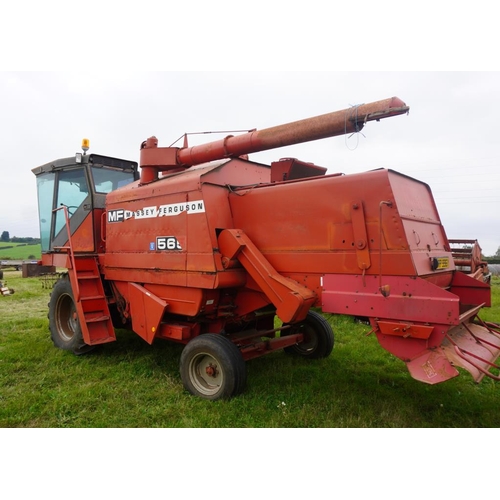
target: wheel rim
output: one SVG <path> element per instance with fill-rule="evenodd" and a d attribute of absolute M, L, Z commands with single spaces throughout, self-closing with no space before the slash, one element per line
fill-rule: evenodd
<path fill-rule="evenodd" d="M 208 396 L 213 396 L 219 391 L 223 384 L 224 380 L 224 374 L 218 361 L 218 360 L 208 353 L 199 353 L 193 357 L 189 364 L 189 369 L 188 371 L 191 382 L 197 391 L 202 394 Z"/>
<path fill-rule="evenodd" d="M 304 325 L 301 329 L 304 339 L 301 343 L 296 345 L 296 350 L 301 353 L 305 354 L 309 353 L 314 352 L 318 345 L 318 337 L 314 329 L 308 325 Z"/>
<path fill-rule="evenodd" d="M 78 319 L 75 305 L 70 295 L 66 294 L 60 296 L 55 309 L 55 317 L 58 333 L 66 341 L 70 341 L 75 335 L 78 325 Z"/>

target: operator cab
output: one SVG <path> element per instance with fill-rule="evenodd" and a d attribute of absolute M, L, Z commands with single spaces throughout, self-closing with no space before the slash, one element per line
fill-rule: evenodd
<path fill-rule="evenodd" d="M 138 179 L 138 164 L 135 162 L 93 154 L 87 155 L 88 141 L 84 139 L 82 146 L 84 153 L 78 153 L 73 157 L 60 159 L 43 165 L 32 170 L 37 180 L 37 186 L 40 232 L 42 253 L 50 253 L 68 244 L 68 230 L 66 224 L 66 212 L 68 218 L 73 250 L 77 252 L 98 252 L 103 244 L 101 232 L 101 219 L 104 211 L 106 194 Z"/>

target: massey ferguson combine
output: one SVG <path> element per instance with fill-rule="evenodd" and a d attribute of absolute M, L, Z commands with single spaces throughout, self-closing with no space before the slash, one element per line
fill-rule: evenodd
<path fill-rule="evenodd" d="M 140 164 L 85 152 L 52 162 L 33 169 L 37 179 L 43 264 L 67 269 L 67 274 L 53 286 L 49 307 L 51 338 L 57 347 L 82 354 L 101 344 L 116 341 L 115 328 L 130 328 L 151 345 L 158 338 L 185 344 L 179 361 L 183 385 L 192 394 L 212 400 L 234 396 L 244 389 L 246 381 L 246 361 L 280 349 L 310 359 L 330 356 L 335 340 L 330 325 L 319 312 L 366 317 L 381 346 L 405 362 L 413 378 L 432 385 L 458 376 L 457 366 L 469 371 L 477 382 L 485 376 L 498 380 L 496 360 L 500 353 L 500 327 L 479 320 L 480 308 L 490 306 L 490 285 L 456 270 L 451 249 L 428 185 L 392 170 L 380 169 L 354 175 L 326 174 L 327 169 L 289 157 L 266 165 L 248 160 L 251 153 L 360 131 L 367 122 L 405 114 L 410 108 L 396 97 L 267 129 L 258 130 L 189 148 L 185 135 L 183 147 L 159 147 L 157 138 L 149 137 L 140 147 Z"/>

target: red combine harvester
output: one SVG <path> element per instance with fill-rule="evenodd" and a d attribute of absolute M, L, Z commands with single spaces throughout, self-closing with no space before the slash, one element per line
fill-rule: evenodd
<path fill-rule="evenodd" d="M 490 305 L 490 286 L 456 270 L 451 250 L 428 185 L 391 170 L 381 169 L 353 175 L 326 175 L 326 168 L 287 157 L 268 166 L 248 160 L 247 154 L 360 131 L 367 122 L 408 113 L 409 107 L 396 97 L 267 129 L 256 130 L 203 145 L 187 147 L 160 147 L 153 136 L 140 145 L 140 175 L 135 162 L 91 154 L 79 154 L 32 169 L 37 179 L 43 264 L 68 269 L 67 275 L 55 284 L 49 304 L 49 324 L 54 345 L 81 355 L 100 344 L 115 341 L 115 328 L 130 328 L 150 344 L 158 337 L 185 344 L 180 358 L 180 373 L 185 388 L 194 395 L 213 400 L 232 396 L 242 391 L 246 382 L 246 361 L 280 349 L 311 359 L 329 356 L 335 344 L 332 328 L 316 308 L 322 312 L 367 317 L 382 347 L 405 362 L 413 378 L 433 385 L 459 375 L 454 365 L 467 369 L 477 382 L 485 375 L 497 379 L 494 363 L 500 353 L 500 327 L 482 322 L 477 316 L 481 308 Z"/>

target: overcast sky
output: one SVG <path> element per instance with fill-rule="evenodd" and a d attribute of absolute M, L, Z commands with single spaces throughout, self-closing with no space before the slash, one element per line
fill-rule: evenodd
<path fill-rule="evenodd" d="M 3 188 L 0 198 L 0 232 L 6 230 L 13 236 L 39 236 L 35 178 L 30 169 L 60 157 L 70 156 L 79 151 L 82 138 L 90 138 L 90 152 L 138 161 L 140 142 L 155 134 L 161 146 L 168 146 L 185 132 L 224 131 L 267 127 L 396 96 L 410 106 L 410 114 L 367 124 L 362 133 L 349 138 L 343 136 L 256 154 L 251 158 L 267 163 L 280 158 L 291 156 L 327 167 L 329 172 L 355 173 L 381 167 L 394 169 L 428 183 L 432 189 L 443 224 L 449 238 L 478 239 L 486 255 L 493 255 L 500 245 L 500 149 L 498 141 L 498 118 L 500 114 L 500 73 L 496 72 L 225 72 L 101 72 L 95 76 L 80 72 L 4 72 L 0 73 L 1 134 L 0 167 Z M 219 139 L 219 134 L 192 137 L 192 144 Z"/>
<path fill-rule="evenodd" d="M 90 138 L 90 152 L 138 161 L 140 142 L 155 134 L 161 146 L 168 146 L 185 132 L 264 128 L 396 96 L 410 106 L 410 114 L 367 124 L 362 133 L 349 138 L 337 137 L 253 155 L 253 159 L 266 163 L 289 155 L 347 174 L 383 167 L 394 169 L 430 184 L 448 238 L 478 239 L 486 256 L 495 253 L 500 244 L 500 153 L 497 122 L 500 115 L 500 72 L 479 72 L 498 68 L 496 17 L 486 7 L 489 3 L 478 0 L 476 9 L 460 1 L 453 5 L 424 0 L 401 11 L 401 3 L 393 0 L 375 2 L 335 3 L 334 11 L 318 0 L 301 3 L 255 0 L 237 5 L 229 0 L 191 1 L 168 3 L 146 0 L 141 5 L 89 0 L 83 5 L 56 0 L 42 2 L 9 2 L 2 7 L 3 24 L 0 33 L 0 231 L 9 231 L 11 236 L 39 236 L 34 167 L 79 152 L 82 138 Z M 194 136 L 191 144 L 219 139 L 215 136 Z"/>

